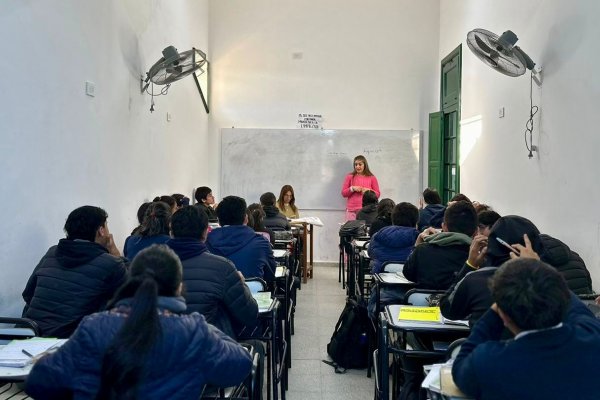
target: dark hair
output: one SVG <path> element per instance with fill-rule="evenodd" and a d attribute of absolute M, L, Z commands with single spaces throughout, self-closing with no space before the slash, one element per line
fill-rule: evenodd
<path fill-rule="evenodd" d="M 368 176 L 373 176 L 373 174 L 370 170 L 366 159 L 363 155 L 359 155 L 354 158 L 353 162 L 353 166 L 352 175 L 356 175 L 356 171 L 354 167 L 354 163 L 357 161 L 362 161 L 364 165 L 363 175 Z"/>
<path fill-rule="evenodd" d="M 372 204 L 377 204 L 378 202 L 377 196 L 375 192 L 371 190 L 368 190 L 363 193 L 362 202 L 362 207 Z"/>
<path fill-rule="evenodd" d="M 380 200 L 377 207 L 377 217 L 391 216 L 392 211 L 395 205 L 394 201 L 388 198 L 383 198 L 385 199 Z"/>
<path fill-rule="evenodd" d="M 410 203 L 406 202 L 401 202 L 395 206 L 392 212 L 392 224 L 398 226 L 410 227 L 415 228 L 417 224 L 419 217 L 419 212 L 417 207 Z"/>
<path fill-rule="evenodd" d="M 156 202 L 160 201 L 165 203 L 172 209 L 177 207 L 177 203 L 175 199 L 172 196 L 168 195 L 161 195 L 163 196 L 158 196 L 153 199 L 153 202 Z"/>
<path fill-rule="evenodd" d="M 502 217 L 496 212 L 491 210 L 485 210 L 487 211 L 482 211 L 477 214 L 478 223 L 479 227 L 487 227 L 491 228 L 497 220 Z"/>
<path fill-rule="evenodd" d="M 485 211 L 492 211 L 492 207 L 486 204 L 475 202 L 473 204 L 475 209 L 477 213 L 478 214 Z"/>
<path fill-rule="evenodd" d="M 171 209 L 165 202 L 160 201 L 151 203 L 147 208 L 145 214 L 144 219 L 137 233 L 140 236 L 146 237 L 160 235 L 169 235 L 169 225 L 171 217 Z"/>
<path fill-rule="evenodd" d="M 175 200 L 178 208 L 180 208 L 184 206 L 190 205 L 190 199 L 184 195 L 179 193 L 176 193 L 171 195 Z"/>
<path fill-rule="evenodd" d="M 133 298 L 130 310 L 126 311 L 119 308 L 119 316 L 123 312 L 127 313 L 124 323 L 116 334 L 103 357 L 100 376 L 100 389 L 95 399 L 136 399 L 149 352 L 163 334 L 157 310 L 157 296 L 175 297 L 182 282 L 182 268 L 180 260 L 174 252 L 165 245 L 153 245 L 138 253 L 131 263 L 129 280 L 116 292 L 114 299 L 110 303 L 110 308 L 121 300 L 127 298 Z"/>
<path fill-rule="evenodd" d="M 203 187 L 198 187 L 195 191 L 194 196 L 197 202 L 202 204 L 203 202 L 212 191 L 209 187 L 205 186 L 201 186 Z"/>
<path fill-rule="evenodd" d="M 471 203 L 471 200 L 465 195 L 461 193 L 459 193 L 455 195 L 449 200 L 452 202 L 465 201 Z"/>
<path fill-rule="evenodd" d="M 266 230 L 264 225 L 264 221 L 265 213 L 261 205 L 257 203 L 252 203 L 254 204 L 249 205 L 247 209 L 249 215 L 249 219 L 248 226 L 252 227 L 256 232 L 265 232 Z"/>
<path fill-rule="evenodd" d="M 203 210 L 198 207 L 190 206 L 184 206 L 175 212 L 171 220 L 171 226 L 172 236 L 176 238 L 181 238 L 185 237 L 189 238 L 200 239 L 203 235 L 208 226 L 208 216 Z"/>
<path fill-rule="evenodd" d="M 295 213 L 299 212 L 295 204 L 295 195 L 293 187 L 290 185 L 284 185 L 281 189 L 279 197 L 277 200 L 277 204 L 279 209 L 283 211 L 285 209 L 284 196 L 287 192 L 291 192 L 291 201 L 290 199 L 289 205 L 294 212 Z"/>
<path fill-rule="evenodd" d="M 93 206 L 82 206 L 72 211 L 68 216 L 63 230 L 67 233 L 67 238 L 73 240 L 78 239 L 82 240 L 95 241 L 97 232 L 99 228 L 105 225 L 108 215 L 103 209 Z"/>
<path fill-rule="evenodd" d="M 436 189 L 432 188 L 426 188 L 423 192 L 423 199 L 425 203 L 430 204 L 441 204 L 441 198 L 439 194 Z"/>
<path fill-rule="evenodd" d="M 274 194 L 271 192 L 265 192 L 267 193 L 263 193 L 260 197 L 260 201 L 261 205 L 266 206 L 274 206 L 276 202 L 276 198 Z"/>
<path fill-rule="evenodd" d="M 517 327 L 523 330 L 529 330 L 549 328 L 558 324 L 563 320 L 570 303 L 570 293 L 565 280 L 561 274 L 552 267 L 541 261 L 533 259 L 519 258 L 504 263 L 496 272 L 490 283 L 490 287 L 493 300 L 504 313 L 510 317 Z"/>
<path fill-rule="evenodd" d="M 140 225 L 141 225 L 144 219 L 145 214 L 148 207 L 150 206 L 151 202 L 145 202 L 139 206 L 137 213 L 137 218 Z"/>
<path fill-rule="evenodd" d="M 477 215 L 471 201 L 457 201 L 453 204 L 447 207 L 444 214 L 444 222 L 448 231 L 462 233 L 468 236 L 473 236 L 473 235 L 477 229 Z"/>
<path fill-rule="evenodd" d="M 243 198 L 236 196 L 227 196 L 222 199 L 216 210 L 220 226 L 229 225 L 243 225 L 246 213 L 246 202 Z"/>

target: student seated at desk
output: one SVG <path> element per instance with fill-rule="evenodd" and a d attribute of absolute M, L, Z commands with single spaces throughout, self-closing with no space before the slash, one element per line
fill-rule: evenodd
<path fill-rule="evenodd" d="M 375 219 L 372 223 L 369 229 L 369 235 L 372 237 L 380 230 L 385 227 L 392 225 L 392 219 L 391 215 L 395 205 L 394 201 L 388 198 L 380 200 L 377 206 L 377 214 Z"/>
<path fill-rule="evenodd" d="M 468 257 L 471 240 L 477 229 L 477 217 L 473 205 L 466 201 L 458 201 L 449 206 L 445 211 L 442 232 L 437 232 L 432 228 L 428 228 L 418 236 L 415 248 L 405 264 L 403 270 L 404 276 L 411 281 L 416 282 L 418 288 L 440 290 L 445 290 L 449 288 L 453 281 L 456 273 L 461 269 Z"/>
<path fill-rule="evenodd" d="M 363 193 L 362 202 L 362 208 L 358 211 L 356 219 L 359 220 L 364 220 L 367 226 L 371 226 L 371 225 L 377 216 L 377 208 L 378 200 L 377 196 L 375 192 L 371 190 L 368 190 Z"/>
<path fill-rule="evenodd" d="M 229 386 L 240 383 L 250 372 L 252 361 L 249 352 L 210 324 L 199 314 L 182 315 L 186 310 L 185 301 L 180 297 L 182 285 L 182 266 L 174 252 L 164 245 L 154 245 L 139 253 L 131 264 L 131 278 L 122 286 L 113 299 L 110 311 L 94 314 L 85 318 L 68 342 L 55 352 L 40 359 L 34 366 L 26 383 L 26 392 L 36 399 L 113 399 L 117 398 L 138 399 L 198 399 L 204 385 Z"/>
<path fill-rule="evenodd" d="M 22 294 L 25 304 L 22 316 L 33 320 L 38 324 L 43 336 L 65 338 L 70 336 L 84 316 L 103 310 L 109 300 L 126 279 L 125 261 L 120 254 L 108 229 L 107 221 L 108 215 L 102 208 L 91 206 L 84 206 L 71 211 L 64 226 L 67 237 L 59 241 L 58 245 L 51 247 L 37 265 L 27 283 Z"/>
<path fill-rule="evenodd" d="M 136 234 L 126 238 L 124 246 L 124 256 L 130 260 L 132 260 L 138 252 L 154 244 L 163 244 L 170 239 L 169 232 L 169 227 L 171 215 L 171 209 L 166 203 L 159 201 L 150 203 L 146 210 L 142 223 Z"/>
<path fill-rule="evenodd" d="M 495 238 L 500 238 L 512 245 L 515 250 L 521 253 L 526 252 L 542 253 L 543 249 L 538 229 L 527 219 L 517 216 L 506 216 L 499 219 L 489 232 L 489 237 L 481 234 L 475 236 L 471 244 L 468 260 L 459 272 L 452 285 L 440 300 L 440 308 L 444 317 L 455 320 L 469 320 L 471 326 L 489 309 L 493 302 L 488 282 L 500 266 L 511 258 L 511 251 Z"/>
<path fill-rule="evenodd" d="M 217 212 L 221 228 L 213 230 L 207 237 L 206 244 L 211 253 L 225 257 L 232 261 L 236 267 L 246 278 L 259 277 L 268 282 L 273 282 L 276 265 L 271 244 L 262 236 L 253 231 L 247 224 L 246 203 L 244 199 L 236 196 L 227 196 L 220 202 Z"/>
<path fill-rule="evenodd" d="M 499 268 L 492 281 L 491 287 L 494 303 L 474 327 L 467 341 L 463 344 L 453 364 L 452 373 L 455 384 L 467 395 L 481 400 L 496 399 L 524 400 L 529 399 L 597 399 L 600 392 L 600 384 L 597 379 L 597 364 L 600 357 L 600 322 L 580 300 L 570 292 L 564 279 L 554 268 L 539 260 L 519 258 L 509 261 Z M 515 335 L 514 340 L 501 341 L 501 335 L 505 326 Z"/>
<path fill-rule="evenodd" d="M 210 188 L 206 186 L 202 186 L 197 188 L 194 193 L 194 196 L 197 202 L 195 206 L 201 209 L 207 214 L 209 222 L 217 222 L 218 218 L 217 214 L 215 210 L 216 205 L 215 198 Z"/>
<path fill-rule="evenodd" d="M 274 194 L 270 192 L 266 192 L 260 196 L 260 203 L 265 213 L 264 221 L 264 225 L 268 228 L 275 230 L 290 230 L 291 228 L 290 224 L 287 219 L 285 215 L 283 215 L 275 205 L 276 203 L 276 199 Z"/>
<path fill-rule="evenodd" d="M 187 312 L 198 312 L 204 316 L 206 320 L 234 339 L 244 326 L 255 327 L 258 316 L 258 307 L 248 288 L 243 281 L 243 277 L 230 260 L 210 253 L 204 242 L 206 238 L 208 225 L 208 218 L 204 212 L 192 206 L 186 206 L 176 212 L 172 219 L 171 226 L 173 238 L 166 243 L 179 256 L 183 267 L 183 283 L 185 288 L 184 295 L 187 305 Z"/>
<path fill-rule="evenodd" d="M 276 205 L 280 212 L 287 218 L 292 219 L 296 219 L 300 218 L 299 210 L 295 203 L 295 199 L 294 190 L 291 185 L 284 185 L 281 189 L 279 197 L 277 201 Z"/>
<path fill-rule="evenodd" d="M 433 217 L 439 213 L 444 211 L 445 207 L 441 204 L 442 202 L 441 198 L 438 192 L 433 188 L 426 188 L 423 192 L 422 196 L 419 202 L 419 218 L 418 225 L 417 229 L 421 232 L 427 228 L 432 226 L 430 221 Z"/>
<path fill-rule="evenodd" d="M 256 232 L 267 238 L 273 247 L 275 244 L 275 236 L 272 230 L 264 226 L 264 219 L 266 215 L 261 205 L 257 203 L 254 203 L 247 207 L 248 219 L 248 226 L 252 228 Z"/>

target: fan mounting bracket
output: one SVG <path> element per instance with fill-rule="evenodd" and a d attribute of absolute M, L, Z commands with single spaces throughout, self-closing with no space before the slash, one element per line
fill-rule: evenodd
<path fill-rule="evenodd" d="M 536 66 L 535 65 L 531 71 L 532 73 L 532 77 L 535 83 L 539 86 L 543 85 L 542 84 L 543 79 L 542 78 L 542 67 Z"/>

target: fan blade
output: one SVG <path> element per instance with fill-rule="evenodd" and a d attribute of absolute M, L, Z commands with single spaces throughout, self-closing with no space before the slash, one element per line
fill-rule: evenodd
<path fill-rule="evenodd" d="M 481 39 L 479 35 L 475 34 L 474 37 L 476 42 L 480 49 L 489 54 L 490 53 L 493 51 L 492 48 L 489 47 L 485 41 Z"/>

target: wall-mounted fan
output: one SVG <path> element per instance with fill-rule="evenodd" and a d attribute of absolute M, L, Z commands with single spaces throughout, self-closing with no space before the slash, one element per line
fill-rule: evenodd
<path fill-rule="evenodd" d="M 509 30 L 505 32 L 500 36 L 484 29 L 474 29 L 467 34 L 467 45 L 476 56 L 490 67 L 508 76 L 516 77 L 524 74 L 527 69 L 531 70 L 534 81 L 541 86 L 541 69 L 536 67 L 536 65 L 528 55 L 515 44 L 518 40 L 516 34 Z"/>
<path fill-rule="evenodd" d="M 146 92 L 152 96 L 150 112 L 154 111 L 154 96 L 163 95 L 167 94 L 169 88 L 172 83 L 185 77 L 192 73 L 207 113 L 209 112 L 208 103 L 208 79 L 205 79 L 206 84 L 204 92 L 198 78 L 200 74 L 208 75 L 208 62 L 206 58 L 206 54 L 200 50 L 195 48 L 179 53 L 174 46 L 168 46 L 162 51 L 163 57 L 156 62 L 149 70 L 146 74 L 146 78 L 141 77 L 141 92 Z M 154 84 L 164 86 L 157 95 L 154 92 Z M 147 91 L 150 85 L 152 85 L 151 92 Z"/>
<path fill-rule="evenodd" d="M 537 67 L 535 63 L 528 55 L 515 44 L 519 38 L 510 30 L 504 32 L 500 37 L 489 31 L 482 29 L 474 29 L 467 34 L 467 43 L 472 52 L 481 60 L 489 66 L 498 71 L 508 76 L 516 77 L 524 74 L 527 69 L 531 71 L 530 90 L 530 109 L 529 118 L 525 125 L 525 142 L 529 158 L 533 158 L 533 151 L 538 151 L 537 147 L 533 145 L 532 138 L 534 126 L 534 116 L 539 110 L 538 106 L 533 106 L 532 89 L 532 81 L 535 81 L 538 86 L 542 84 L 541 68 Z"/>

